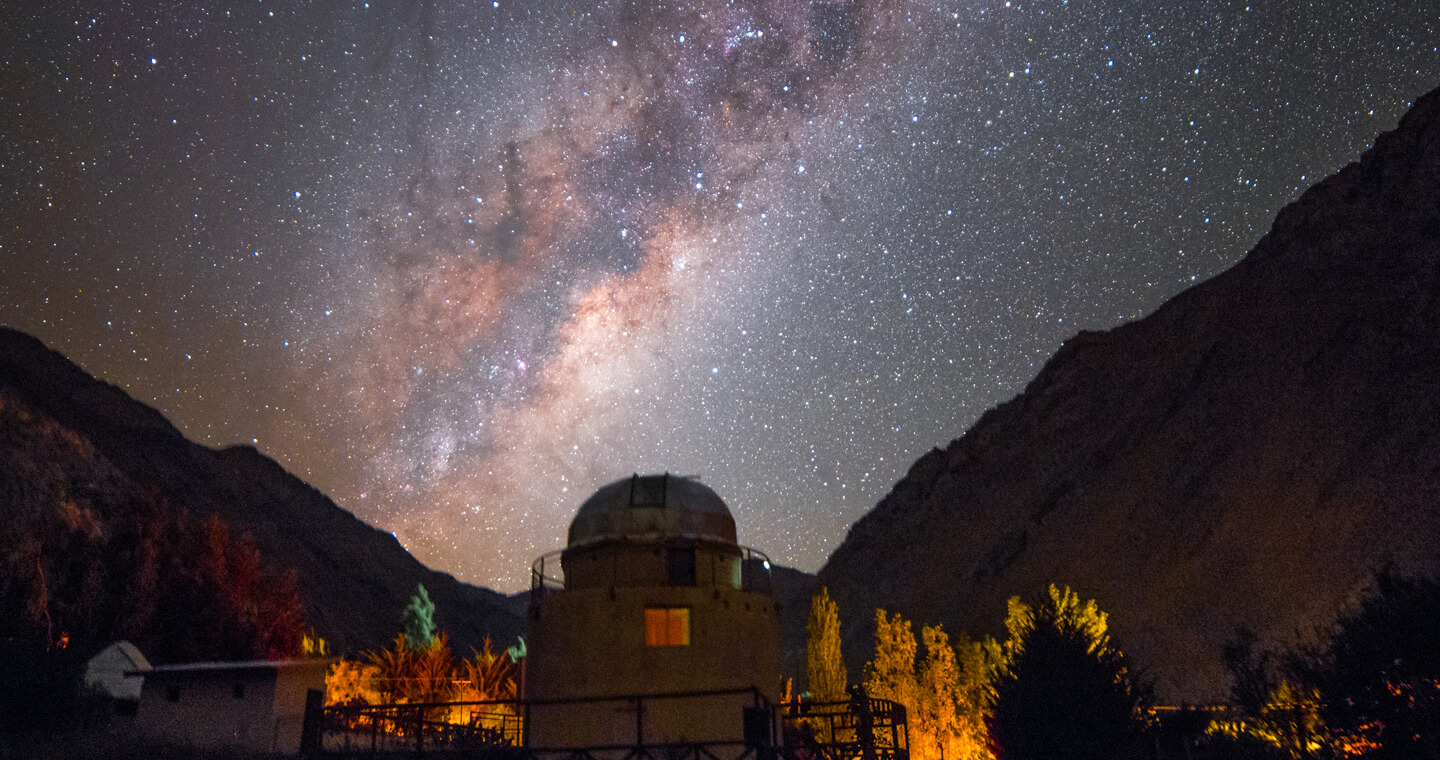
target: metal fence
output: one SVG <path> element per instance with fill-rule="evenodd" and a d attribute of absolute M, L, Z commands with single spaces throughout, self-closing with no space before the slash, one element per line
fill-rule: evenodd
<path fill-rule="evenodd" d="M 499 701 L 312 707 L 307 715 L 309 741 L 303 751 L 312 756 L 347 757 L 429 754 L 508 760 L 908 760 L 905 707 L 886 700 L 862 698 L 839 702 L 772 704 L 756 689 L 560 700 Z M 676 742 L 646 735 L 645 717 L 680 702 L 728 698 L 732 708 L 744 705 L 729 736 Z M 620 725 L 613 741 L 587 746 L 537 746 L 532 740 L 529 723 L 539 714 L 552 721 L 572 713 L 578 718 L 608 704 L 635 715 L 630 730 Z"/>

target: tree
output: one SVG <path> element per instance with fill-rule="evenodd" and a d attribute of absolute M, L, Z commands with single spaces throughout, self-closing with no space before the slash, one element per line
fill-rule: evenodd
<path fill-rule="evenodd" d="M 406 647 L 418 651 L 429 647 L 436 637 L 436 627 L 433 621 L 435 607 L 422 583 L 417 585 L 417 591 L 411 598 L 403 613 L 401 631 Z"/>
<path fill-rule="evenodd" d="M 839 630 L 838 605 L 831 599 L 826 588 L 822 587 L 820 593 L 813 597 L 808 621 L 807 652 L 807 686 L 811 699 L 818 701 L 840 701 L 846 699 L 848 694 L 847 673 L 842 657 Z"/>
<path fill-rule="evenodd" d="M 1353 611 L 1340 617 L 1324 650 L 1306 657 L 1300 668 L 1304 679 L 1313 685 L 1321 704 L 1321 712 L 1337 743 L 1353 749 L 1371 748 L 1370 758 L 1440 758 L 1440 583 L 1433 579 L 1406 579 L 1387 570 L 1377 576 L 1374 588 Z"/>
<path fill-rule="evenodd" d="M 910 743 L 911 756 L 918 758 L 942 758 L 946 760 L 980 759 L 986 756 L 983 734 L 983 721 L 976 687 L 984 684 L 984 668 L 973 664 L 967 673 L 942 626 L 923 626 L 921 637 L 925 655 L 918 668 L 916 704 L 910 720 L 913 727 Z M 978 654 L 979 647 L 962 634 L 959 645 L 970 656 Z"/>
<path fill-rule="evenodd" d="M 1254 755 L 1300 759 L 1312 757 L 1329 745 L 1329 734 L 1322 721 L 1318 696 L 1315 689 L 1293 678 L 1295 655 L 1281 656 L 1259 646 L 1259 639 L 1251 629 L 1242 626 L 1221 651 L 1230 683 L 1231 712 L 1226 718 L 1213 721 L 1206 730 L 1207 735 L 1227 737 L 1236 742 L 1240 751 Z"/>
<path fill-rule="evenodd" d="M 869 697 L 890 700 L 906 706 L 907 710 L 913 711 L 916 704 L 917 684 L 915 673 L 916 643 L 911 623 L 898 613 L 890 617 L 883 609 L 876 609 L 875 654 L 866 669 L 865 690 Z"/>
<path fill-rule="evenodd" d="M 998 650 L 997 673 L 990 691 L 991 711 L 987 724 L 991 751 L 1000 760 L 1107 760 L 1142 756 L 1147 694 L 1132 683 L 1122 652 L 1110 646 L 1107 617 L 1092 600 L 1083 603 L 1074 591 L 1051 584 L 1048 595 L 1028 604 L 1011 598 L 1006 625 L 1010 637 Z"/>
<path fill-rule="evenodd" d="M 509 651 L 497 653 L 493 652 L 491 639 L 487 636 L 483 642 L 483 650 L 472 650 L 472 656 L 462 664 L 462 677 L 466 691 L 464 699 L 476 701 L 517 699 L 518 694 L 517 671 L 517 660 L 511 657 Z"/>

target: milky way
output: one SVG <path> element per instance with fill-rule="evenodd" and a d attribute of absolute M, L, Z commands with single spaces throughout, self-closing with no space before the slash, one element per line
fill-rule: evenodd
<path fill-rule="evenodd" d="M 1017 393 L 1065 337 L 1132 319 L 1241 258 L 1286 201 L 1353 158 L 1440 77 L 1440 33 L 1428 1 L 1382 3 L 808 2 L 273 2 L 8 4 L 0 13 L 3 101 L 0 321 L 30 332 L 168 415 L 184 432 L 209 445 L 254 444 L 440 569 L 508 590 L 525 585 L 532 557 L 560 547 L 572 512 L 595 487 L 637 471 L 697 475 L 729 501 L 745 543 L 812 571 L 920 453 L 960 435 L 987 409 Z"/>

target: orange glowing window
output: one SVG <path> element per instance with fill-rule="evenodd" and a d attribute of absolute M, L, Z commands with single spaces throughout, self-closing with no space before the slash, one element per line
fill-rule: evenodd
<path fill-rule="evenodd" d="M 646 635 L 646 646 L 689 646 L 691 642 L 690 637 L 690 609 L 682 608 L 649 608 L 645 609 Z"/>

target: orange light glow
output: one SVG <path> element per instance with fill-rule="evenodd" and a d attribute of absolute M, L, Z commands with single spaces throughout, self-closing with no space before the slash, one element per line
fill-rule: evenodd
<path fill-rule="evenodd" d="M 647 608 L 645 612 L 646 628 L 646 646 L 690 646 L 690 608 Z"/>

